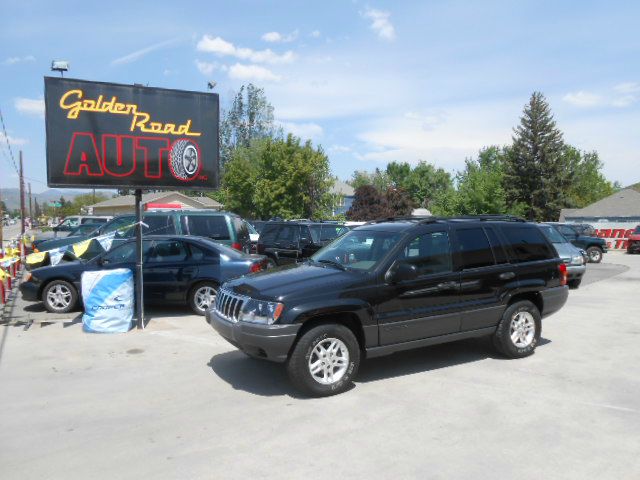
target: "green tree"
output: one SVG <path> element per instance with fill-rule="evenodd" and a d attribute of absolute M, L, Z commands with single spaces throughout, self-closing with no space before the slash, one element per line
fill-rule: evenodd
<path fill-rule="evenodd" d="M 225 166 L 231 158 L 234 149 L 240 147 L 248 148 L 254 140 L 274 137 L 278 134 L 278 130 L 275 126 L 273 108 L 264 95 L 264 90 L 250 83 L 242 86 L 234 98 L 231 108 L 227 111 L 223 111 L 220 126 L 220 150 L 221 166 Z"/>
<path fill-rule="evenodd" d="M 504 169 L 505 159 L 508 154 L 508 149 L 491 146 L 482 149 L 479 153 L 477 159 L 466 159 L 465 164 L 465 169 L 457 174 L 456 178 L 457 188 L 457 200 L 456 213 L 464 215 L 483 214 L 501 214 L 507 212 L 507 205 L 506 194 L 503 186 L 504 182 Z"/>
<path fill-rule="evenodd" d="M 321 147 L 314 148 L 309 140 L 303 145 L 299 138 L 289 134 L 286 139 L 266 139 L 254 141 L 249 147 L 236 148 L 225 169 L 223 180 L 223 188 L 226 200 L 225 208 L 246 216 L 266 219 L 276 216 L 284 218 L 318 218 L 330 215 L 332 204 L 332 199 L 329 191 L 334 181 L 329 172 L 329 162 Z"/>
<path fill-rule="evenodd" d="M 433 205 L 445 197 L 450 196 L 453 191 L 453 181 L 451 175 L 442 168 L 437 168 L 432 164 L 421 161 L 413 169 L 404 187 L 408 192 L 416 204 L 425 208 L 432 209 Z"/>
<path fill-rule="evenodd" d="M 565 146 L 561 132 L 557 127 L 546 99 L 540 92 L 534 92 L 524 110 L 519 125 L 514 129 L 513 144 L 505 166 L 505 188 L 509 205 L 525 204 L 527 206 L 525 214 L 530 220 L 554 220 L 558 218 L 559 212 L 566 202 L 567 192 L 573 178 L 573 173 L 565 155 Z"/>
<path fill-rule="evenodd" d="M 570 170 L 573 174 L 573 180 L 568 189 L 567 201 L 565 206 L 575 208 L 582 208 L 614 193 L 616 189 L 614 185 L 604 177 L 602 171 L 603 165 L 596 151 L 588 152 L 582 152 L 571 146 L 566 146 L 564 154 Z"/>
<path fill-rule="evenodd" d="M 415 207 L 415 203 L 406 191 L 400 187 L 389 187 L 385 194 L 385 200 L 390 216 L 404 216 L 411 215 L 412 211 Z"/>

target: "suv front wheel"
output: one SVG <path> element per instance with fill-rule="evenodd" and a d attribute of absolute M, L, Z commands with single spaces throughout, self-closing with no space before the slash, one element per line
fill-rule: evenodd
<path fill-rule="evenodd" d="M 600 248 L 596 246 L 592 246 L 587 249 L 586 252 L 591 263 L 600 263 L 602 260 L 603 256 L 603 252 Z"/>
<path fill-rule="evenodd" d="M 531 302 L 527 300 L 522 300 L 514 303 L 507 308 L 504 313 L 493 338 L 494 344 L 497 350 L 504 355 L 511 358 L 521 358 L 533 354 L 541 336 L 541 316 L 537 307 Z"/>
<path fill-rule="evenodd" d="M 306 394 L 317 397 L 329 396 L 344 392 L 351 386 L 352 380 L 356 374 L 360 363 L 360 350 L 358 342 L 351 330 L 341 324 L 324 324 L 313 328 L 305 333 L 299 340 L 293 350 L 287 363 L 287 370 L 290 378 L 295 387 Z"/>

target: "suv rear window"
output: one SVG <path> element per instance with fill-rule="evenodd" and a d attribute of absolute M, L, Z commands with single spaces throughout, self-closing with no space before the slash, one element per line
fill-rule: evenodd
<path fill-rule="evenodd" d="M 266 223 L 264 226 L 259 238 L 259 243 L 270 244 L 274 243 L 279 228 L 279 224 L 272 224 Z"/>
<path fill-rule="evenodd" d="M 189 215 L 185 216 L 188 226 L 189 234 L 191 235 L 207 237 L 218 240 L 231 240 L 230 235 L 225 216 L 221 215 Z"/>
<path fill-rule="evenodd" d="M 501 226 L 504 235 L 509 243 L 514 254 L 516 262 L 525 262 L 549 259 L 555 256 L 542 233 L 537 227 L 513 226 Z"/>

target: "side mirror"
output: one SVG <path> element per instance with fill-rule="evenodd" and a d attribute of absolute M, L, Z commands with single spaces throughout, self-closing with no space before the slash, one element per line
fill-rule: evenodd
<path fill-rule="evenodd" d="M 418 276 L 418 271 L 415 265 L 403 262 L 398 262 L 393 265 L 385 275 L 385 280 L 389 283 L 393 284 L 416 279 Z"/>

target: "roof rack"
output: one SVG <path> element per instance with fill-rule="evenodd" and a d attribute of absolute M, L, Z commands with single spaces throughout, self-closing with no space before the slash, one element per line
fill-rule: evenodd
<path fill-rule="evenodd" d="M 365 224 L 375 224 L 388 222 L 401 221 L 411 221 L 417 223 L 434 223 L 439 220 L 442 220 L 442 218 L 433 216 L 395 216 L 393 217 L 387 217 L 374 220 L 368 222 Z"/>
<path fill-rule="evenodd" d="M 501 221 L 524 222 L 528 222 L 524 218 L 512 215 L 502 214 L 481 214 L 479 215 L 471 215 L 453 216 L 448 219 L 472 220 L 483 221 Z"/>
<path fill-rule="evenodd" d="M 367 224 L 374 224 L 398 221 L 411 221 L 420 224 L 436 223 L 438 221 L 458 220 L 495 221 L 528 222 L 524 218 L 512 215 L 496 214 L 483 214 L 479 215 L 463 215 L 447 217 L 429 216 L 397 216 L 378 219 L 367 222 Z"/>

